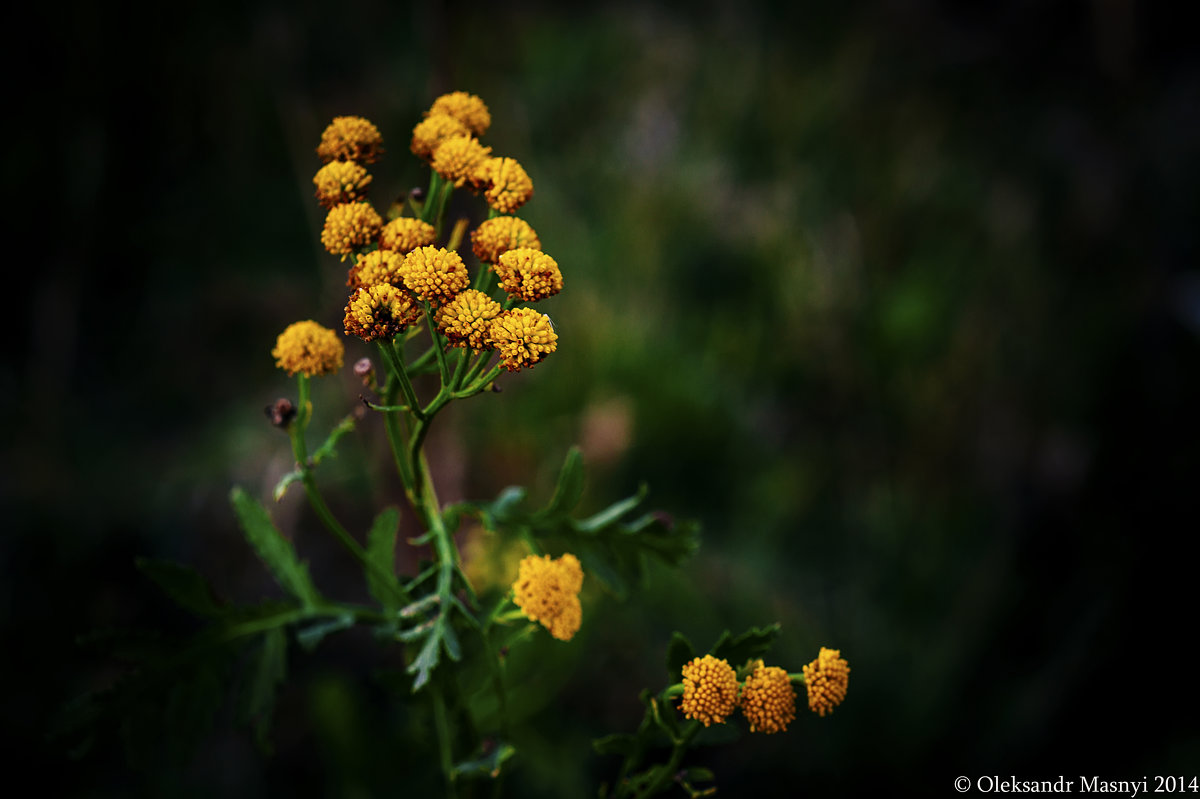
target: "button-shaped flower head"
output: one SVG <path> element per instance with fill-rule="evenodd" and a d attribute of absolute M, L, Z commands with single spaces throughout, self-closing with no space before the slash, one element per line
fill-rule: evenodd
<path fill-rule="evenodd" d="M 347 286 L 356 289 L 362 287 L 388 283 L 398 286 L 402 285 L 399 269 L 403 261 L 403 255 L 390 250 L 380 249 L 358 256 L 354 266 L 348 271 Z"/>
<path fill-rule="evenodd" d="M 426 112 L 426 116 L 446 115 L 457 119 L 470 129 L 475 136 L 483 136 L 492 123 L 490 113 L 485 103 L 477 96 L 461 91 L 455 91 L 438 97 Z"/>
<path fill-rule="evenodd" d="M 492 321 L 503 311 L 501 305 L 483 292 L 473 289 L 468 289 L 461 292 L 439 309 L 437 316 L 438 327 L 453 346 L 470 347 L 477 353 L 490 346 L 489 333 Z"/>
<path fill-rule="evenodd" d="M 434 152 L 443 141 L 454 136 L 470 136 L 471 132 L 467 126 L 454 117 L 444 114 L 431 115 L 419 123 L 413 129 L 410 147 L 412 152 L 426 162 L 431 161 Z"/>
<path fill-rule="evenodd" d="M 344 347 L 336 332 L 310 320 L 292 323 L 278 336 L 276 345 L 271 354 L 276 360 L 276 366 L 287 371 L 290 376 L 300 372 L 311 377 L 335 373 L 343 365 Z"/>
<path fill-rule="evenodd" d="M 539 622 L 557 639 L 566 641 L 571 639 L 581 626 L 581 606 L 578 595 L 582 587 L 583 573 L 579 560 L 570 553 L 565 553 L 561 558 L 551 559 L 549 555 L 524 557 L 519 566 L 517 579 L 513 584 L 514 602 L 530 620 Z"/>
<path fill-rule="evenodd" d="M 548 316 L 529 308 L 516 308 L 502 313 L 492 321 L 488 335 L 502 358 L 501 365 L 509 371 L 518 371 L 522 368 L 532 366 L 557 349 L 557 337 Z"/>
<path fill-rule="evenodd" d="M 328 212 L 321 236 L 322 242 L 329 252 L 336 255 L 341 255 L 343 260 L 349 254 L 374 242 L 383 226 L 383 220 L 368 202 L 355 202 L 336 205 Z"/>
<path fill-rule="evenodd" d="M 848 662 L 840 657 L 840 651 L 821 647 L 818 658 L 803 667 L 806 682 L 809 708 L 823 717 L 844 700 L 847 692 L 849 670 Z"/>
<path fill-rule="evenodd" d="M 355 116 L 335 117 L 331 123 L 323 132 L 316 152 L 323 162 L 327 162 L 335 160 L 354 161 L 361 163 L 373 163 L 383 154 L 382 137 L 376 126 L 364 118 Z"/>
<path fill-rule="evenodd" d="M 367 342 L 378 339 L 389 340 L 420 318 L 421 309 L 407 292 L 387 283 L 357 289 L 346 306 L 344 322 L 346 334 L 357 336 Z"/>
<path fill-rule="evenodd" d="M 738 698 L 738 684 L 735 671 L 728 662 L 710 655 L 695 658 L 682 667 L 683 694 L 679 707 L 680 711 L 688 718 L 701 721 L 706 727 L 713 723 L 723 723 L 734 711 Z"/>
<path fill-rule="evenodd" d="M 424 245 L 406 254 L 400 268 L 400 274 L 405 286 L 420 300 L 433 303 L 446 302 L 467 287 L 470 281 L 466 267 L 460 256 L 455 251 Z"/>
<path fill-rule="evenodd" d="M 514 159 L 505 157 L 489 158 L 479 167 L 480 173 L 477 182 L 485 188 L 484 195 L 490 207 L 503 214 L 512 214 L 532 197 L 534 190 L 532 181 L 522 166 Z"/>
<path fill-rule="evenodd" d="M 352 161 L 331 161 L 323 166 L 314 177 L 315 195 L 322 206 L 328 209 L 338 204 L 352 202 L 365 196 L 365 188 L 372 181 L 372 177 L 362 165 Z"/>
<path fill-rule="evenodd" d="M 765 667 L 762 660 L 758 660 L 753 671 L 745 680 L 739 701 L 743 714 L 749 723 L 751 731 L 771 734 L 786 730 L 787 726 L 795 717 L 795 694 L 790 678 L 784 669 L 777 667 Z"/>
<path fill-rule="evenodd" d="M 431 245 L 435 242 L 436 235 L 434 226 L 421 220 L 410 217 L 399 217 L 387 223 L 380 232 L 379 241 L 380 248 L 404 254 L 418 247 Z"/>
<path fill-rule="evenodd" d="M 482 185 L 483 175 L 479 169 L 489 157 L 492 148 L 483 146 L 476 138 L 461 135 L 450 137 L 442 141 L 433 152 L 431 166 L 443 179 L 461 188 L 469 179 L 472 188 L 477 188 Z"/>
<path fill-rule="evenodd" d="M 512 298 L 532 302 L 552 296 L 563 289 L 563 278 L 556 261 L 550 256 L 536 249 L 530 248 L 518 248 L 502 253 L 493 268 L 500 278 L 503 290 Z"/>
<path fill-rule="evenodd" d="M 534 229 L 524 220 L 511 216 L 499 216 L 481 222 L 471 236 L 473 253 L 484 263 L 495 264 L 503 253 L 513 249 L 522 248 L 541 249 L 541 243 Z"/>

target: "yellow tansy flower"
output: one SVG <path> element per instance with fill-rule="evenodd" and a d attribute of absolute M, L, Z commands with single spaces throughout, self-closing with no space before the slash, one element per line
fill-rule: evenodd
<path fill-rule="evenodd" d="M 473 252 L 480 261 L 494 265 L 503 253 L 509 250 L 523 247 L 537 250 L 541 250 L 541 243 L 534 229 L 522 219 L 511 216 L 499 216 L 481 222 L 471 236 Z"/>
<path fill-rule="evenodd" d="M 433 152 L 431 166 L 441 177 L 459 187 L 469 180 L 474 188 L 481 186 L 482 176 L 479 169 L 489 156 L 492 148 L 483 146 L 476 138 L 460 135 L 450 137 L 442 141 Z"/>
<path fill-rule="evenodd" d="M 532 302 L 552 296 L 562 290 L 563 278 L 556 261 L 550 256 L 536 249 L 530 248 L 516 248 L 503 253 L 492 268 L 500 278 L 502 288 L 511 298 Z"/>
<path fill-rule="evenodd" d="M 479 352 L 491 345 L 488 335 L 492 321 L 503 311 L 501 305 L 483 292 L 473 289 L 467 289 L 457 295 L 440 309 L 437 315 L 438 328 L 454 346 L 469 347 Z"/>
<path fill-rule="evenodd" d="M 344 347 L 336 332 L 310 320 L 292 323 L 277 338 L 277 343 L 271 354 L 276 360 L 276 366 L 286 370 L 290 376 L 300 371 L 310 377 L 335 373 L 343 365 Z"/>
<path fill-rule="evenodd" d="M 438 97 L 426 113 L 427 118 L 437 115 L 445 115 L 455 118 L 468 127 L 475 136 L 483 136 L 492 123 L 490 113 L 485 103 L 477 96 L 461 91 L 456 91 Z"/>
<path fill-rule="evenodd" d="M 354 265 L 348 272 L 347 285 L 354 289 L 362 287 L 388 283 L 399 286 L 403 283 L 398 272 L 403 260 L 403 255 L 390 250 L 380 249 L 358 256 Z"/>
<path fill-rule="evenodd" d="M 322 242 L 330 253 L 342 256 L 342 260 L 355 249 L 360 249 L 374 242 L 383 225 L 383 220 L 368 202 L 355 202 L 336 205 L 327 214 L 321 237 Z"/>
<path fill-rule="evenodd" d="M 413 130 L 410 148 L 413 153 L 427 162 L 432 160 L 434 152 L 441 143 L 452 136 L 470 136 L 471 132 L 467 126 L 454 117 L 444 114 L 437 114 L 428 117 L 416 125 Z"/>
<path fill-rule="evenodd" d="M 771 734 L 786 730 L 787 726 L 795 717 L 795 692 L 787 672 L 779 667 L 765 667 L 762 660 L 758 660 L 752 673 L 744 682 L 739 702 L 743 714 L 749 723 L 751 731 Z"/>
<path fill-rule="evenodd" d="M 706 727 L 713 723 L 723 723 L 734 711 L 738 697 L 738 684 L 735 671 L 728 662 L 710 655 L 695 658 L 682 667 L 682 680 L 684 691 L 679 707 L 680 711 L 688 718 L 701 721 Z"/>
<path fill-rule="evenodd" d="M 420 318 L 421 309 L 407 292 L 390 284 L 386 283 L 357 289 L 345 308 L 344 326 L 347 335 L 354 335 L 368 342 L 378 339 L 389 340 Z"/>
<path fill-rule="evenodd" d="M 316 188 L 315 195 L 322 206 L 328 209 L 340 203 L 351 202 L 365 196 L 365 187 L 372 181 L 372 177 L 362 165 L 352 161 L 331 161 L 321 168 L 312 179 Z"/>
<path fill-rule="evenodd" d="M 422 246 L 433 245 L 436 235 L 434 226 L 421 220 L 411 217 L 399 217 L 385 224 L 380 233 L 379 240 L 380 248 L 397 252 L 403 254 Z"/>
<path fill-rule="evenodd" d="M 492 322 L 488 335 L 502 358 L 501 365 L 509 371 L 517 371 L 524 367 L 531 367 L 556 349 L 558 338 L 548 316 L 528 308 L 517 308 L 502 313 Z"/>
<path fill-rule="evenodd" d="M 534 189 L 532 181 L 524 169 L 515 159 L 503 157 L 488 159 L 481 168 L 482 178 L 479 182 L 486 187 L 484 195 L 490 207 L 503 214 L 510 214 L 516 211 L 532 197 Z"/>
<path fill-rule="evenodd" d="M 807 690 L 809 708 L 823 717 L 844 700 L 847 692 L 849 670 L 848 662 L 840 657 L 840 651 L 821 647 L 818 658 L 803 667 Z"/>
<path fill-rule="evenodd" d="M 334 117 L 332 122 L 323 132 L 316 151 L 321 160 L 327 162 L 335 160 L 352 161 L 363 163 L 373 163 L 383 154 L 382 137 L 376 126 L 364 118 L 355 116 Z"/>
<path fill-rule="evenodd" d="M 470 279 L 465 265 L 458 253 L 442 248 L 424 246 L 409 252 L 400 267 L 400 274 L 406 288 L 421 300 L 429 302 L 446 302 L 468 286 Z"/>
<path fill-rule="evenodd" d="M 517 580 L 513 584 L 514 602 L 530 620 L 540 622 L 555 638 L 566 641 L 571 639 L 581 626 L 581 606 L 578 595 L 582 587 L 583 573 L 579 560 L 570 553 L 565 553 L 561 558 L 552 559 L 547 555 L 526 557 L 520 561 Z"/>

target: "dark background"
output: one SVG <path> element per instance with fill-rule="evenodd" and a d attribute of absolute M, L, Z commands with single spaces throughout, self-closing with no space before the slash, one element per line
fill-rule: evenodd
<path fill-rule="evenodd" d="M 48 737 L 63 702 L 110 682 L 119 667 L 79 637 L 107 628 L 187 629 L 132 564 L 141 555 L 191 563 L 227 598 L 252 602 L 275 591 L 239 535 L 226 496 L 237 483 L 262 496 L 291 462 L 285 439 L 264 421 L 262 406 L 294 389 L 267 354 L 288 322 L 310 317 L 336 328 L 344 301 L 344 267 L 318 245 L 322 216 L 311 195 L 318 135 L 335 114 L 365 115 L 381 128 L 389 154 L 373 171 L 377 207 L 427 178 L 406 150 L 410 129 L 437 94 L 459 88 L 482 96 L 494 118 L 485 142 L 526 165 L 537 191 L 523 213 L 563 268 L 567 289 L 548 303 L 561 348 L 540 367 L 447 414 L 429 444 L 444 499 L 489 496 L 515 482 L 545 497 L 566 447 L 581 442 L 591 471 L 585 504 L 595 508 L 649 483 L 653 505 L 703 523 L 703 549 L 681 572 L 661 570 L 624 605 L 590 587 L 583 633 L 568 645 L 540 640 L 545 698 L 530 711 L 509 787 L 514 796 L 591 796 L 617 763 L 591 754 L 589 738 L 637 726 L 639 689 L 663 685 L 662 658 L 674 628 L 705 648 L 722 629 L 782 623 L 772 660 L 795 672 L 823 645 L 840 648 L 853 670 L 848 700 L 828 719 L 802 715 L 788 733 L 697 751 L 688 762 L 713 767 L 724 795 L 854 794 L 881 784 L 948 793 L 954 776 L 1139 778 L 1200 772 L 1195 636 L 1196 445 L 1200 415 L 1200 274 L 1196 270 L 1200 65 L 1192 35 L 1167 7 L 1129 1 L 988 3 L 967 11 L 936 2 L 603 5 L 586 10 L 530 1 L 502 6 L 279 3 L 262 1 L 139 8 L 72 3 L 34 8 L 20 47 L 4 51 L 9 312 L 3 316 L 0 600 L 7 678 L 0 706 L 15 763 L 53 795 L 389 795 L 436 790 L 429 749 L 410 746 L 414 717 L 370 675 L 398 658 L 351 632 L 292 662 L 267 760 L 224 712 L 194 757 L 130 766 L 114 739 L 71 761 L 68 741 Z M 376 509 L 399 500 L 382 473 L 378 430 L 366 426 L 325 475 L 334 506 L 362 532 Z M 329 594 L 357 591 L 354 565 L 324 540 L 295 495 L 273 510 Z M 352 408 L 358 389 L 348 372 L 317 384 L 318 425 Z M 347 361 L 369 352 L 350 341 Z"/>

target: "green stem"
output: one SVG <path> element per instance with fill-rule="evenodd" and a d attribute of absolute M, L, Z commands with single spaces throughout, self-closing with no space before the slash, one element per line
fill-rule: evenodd
<path fill-rule="evenodd" d="M 450 375 L 445 356 L 442 340 L 437 331 L 428 301 L 422 301 L 425 317 L 436 359 L 437 359 L 443 387 L 450 385 Z"/>
<path fill-rule="evenodd" d="M 453 393 L 453 398 L 457 399 L 461 399 L 469 397 L 479 393 L 489 384 L 495 380 L 499 375 L 503 367 L 499 364 L 497 364 L 483 376 L 475 380 L 463 390 Z"/>
<path fill-rule="evenodd" d="M 444 698 L 440 686 L 431 683 L 430 690 L 433 705 L 434 721 L 439 745 L 440 763 L 446 782 L 446 795 L 452 799 L 456 794 L 453 770 L 453 758 L 449 727 Z"/>
<path fill-rule="evenodd" d="M 670 757 L 666 763 L 655 770 L 654 780 L 644 789 L 639 792 L 638 796 L 651 796 L 660 791 L 667 782 L 672 779 L 678 769 L 686 750 L 701 728 L 700 724 L 695 721 L 691 721 L 682 736 L 675 741 Z"/>
<path fill-rule="evenodd" d="M 420 407 L 413 387 L 403 363 L 391 342 L 378 341 L 378 345 L 386 360 L 391 368 L 392 375 L 398 380 L 406 402 L 412 410 L 413 415 L 420 419 L 421 414 Z"/>

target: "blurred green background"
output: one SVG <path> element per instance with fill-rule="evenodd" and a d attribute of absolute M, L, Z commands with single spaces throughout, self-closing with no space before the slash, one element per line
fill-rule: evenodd
<path fill-rule="evenodd" d="M 723 795 L 857 794 L 881 785 L 946 792 L 955 776 L 1197 775 L 1200 707 L 1194 672 L 1200 293 L 1197 252 L 1200 61 L 1192 37 L 1165 8 L 1119 0 L 988 3 L 965 11 L 950 3 L 607 4 L 569 9 L 564 4 L 294 4 L 256 0 L 133 10 L 79 2 L 32 11 L 39 57 L 7 50 L 6 239 L 14 246 L 0 379 L 3 448 L 0 607 L 8 656 L 2 710 L 11 755 L 53 795 L 427 795 L 437 787 L 430 749 L 404 745 L 423 724 L 371 676 L 403 661 L 352 632 L 292 661 L 267 760 L 224 710 L 194 756 L 132 767 L 112 739 L 75 761 L 45 735 L 65 700 L 111 682 L 120 666 L 76 638 L 105 627 L 187 628 L 132 565 L 141 554 L 191 563 L 227 598 L 251 602 L 276 592 L 240 536 L 226 498 L 235 483 L 263 496 L 291 463 L 286 440 L 264 420 L 263 406 L 295 389 L 268 356 L 277 334 L 293 320 L 340 321 L 345 266 L 322 250 L 311 182 L 319 133 L 335 114 L 365 115 L 381 128 L 389 154 L 372 170 L 377 208 L 427 178 L 406 148 L 411 127 L 436 95 L 457 88 L 481 95 L 494 115 L 486 143 L 526 165 L 537 191 L 523 214 L 564 269 L 566 291 L 545 303 L 560 335 L 560 351 L 535 370 L 503 381 L 504 393 L 456 405 L 433 432 L 429 452 L 443 499 L 486 498 L 514 482 L 546 497 L 566 448 L 581 443 L 590 470 L 585 505 L 596 508 L 648 484 L 652 506 L 703 524 L 703 549 L 681 572 L 661 570 L 625 604 L 590 590 L 582 633 L 566 646 L 542 636 L 535 652 L 546 700 L 525 727 L 509 788 L 514 796 L 590 796 L 618 763 L 591 754 L 590 738 L 637 727 L 639 689 L 664 685 L 663 658 L 672 629 L 706 648 L 723 629 L 782 623 L 772 661 L 796 672 L 823 645 L 840 648 L 853 669 L 848 700 L 828 719 L 802 715 L 788 733 L 699 751 L 689 762 L 715 769 Z M 367 424 L 323 477 L 336 510 L 360 533 L 378 508 L 402 499 L 386 474 L 381 432 Z M 328 593 L 354 598 L 360 576 L 294 495 L 274 510 Z M 318 425 L 352 409 L 359 391 L 349 371 L 317 385 Z M 347 363 L 369 350 L 349 342 Z"/>

